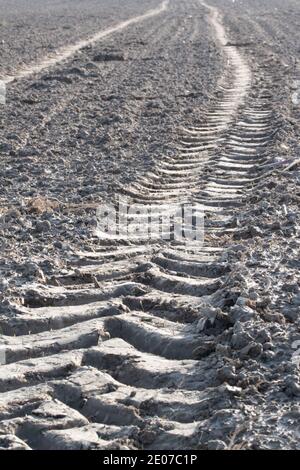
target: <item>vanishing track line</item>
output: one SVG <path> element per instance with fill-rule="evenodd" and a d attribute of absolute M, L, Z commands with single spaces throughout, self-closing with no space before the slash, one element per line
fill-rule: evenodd
<path fill-rule="evenodd" d="M 205 245 L 145 242 L 142 238 L 131 244 L 107 239 L 97 251 L 80 253 L 73 259 L 73 267 L 56 280 L 56 285 L 28 286 L 23 289 L 25 306 L 15 305 L 15 316 L 2 316 L 0 322 L 6 349 L 7 364 L 0 368 L 0 432 L 11 446 L 39 449 L 120 448 L 189 449 L 198 446 L 198 424 L 217 409 L 225 408 L 231 392 L 218 381 L 216 369 L 215 345 L 205 331 L 214 321 L 209 315 L 208 305 L 224 306 L 223 289 L 229 269 L 221 259 L 224 248 L 222 236 L 234 230 L 233 221 L 249 186 L 256 179 L 255 167 L 267 159 L 266 149 L 273 139 L 272 107 L 268 91 L 254 88 L 252 71 L 237 47 L 228 45 L 224 28 L 217 10 L 203 3 L 209 11 L 210 22 L 227 60 L 227 68 L 200 126 L 181 129 L 177 156 L 158 160 L 152 170 L 137 182 L 123 189 L 123 193 L 133 202 L 144 204 L 173 203 L 184 199 L 201 203 L 207 215 L 206 228 L 207 238 Z M 221 322 L 214 332 L 216 337 L 228 327 Z M 200 320 L 202 326 L 197 333 L 195 324 Z M 214 246 L 206 242 L 213 236 Z M 137 217 L 137 225 L 144 222 Z"/>
<path fill-rule="evenodd" d="M 19 80 L 38 73 L 45 69 L 47 69 L 69 59 L 77 52 L 88 46 L 92 45 L 105 38 L 130 26 L 160 14 L 168 8 L 169 0 L 163 0 L 161 4 L 156 8 L 152 9 L 141 15 L 129 19 L 119 23 L 109 28 L 100 31 L 89 38 L 81 40 L 74 44 L 62 48 L 58 50 L 53 54 L 42 59 L 36 63 L 26 66 L 18 71 L 15 75 L 3 77 L 2 81 L 7 84 L 15 80 Z"/>

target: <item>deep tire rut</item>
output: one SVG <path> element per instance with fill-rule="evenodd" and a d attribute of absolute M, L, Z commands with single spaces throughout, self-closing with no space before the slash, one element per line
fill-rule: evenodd
<path fill-rule="evenodd" d="M 218 11 L 205 3 L 212 29 L 222 49 L 227 66 L 200 126 L 180 129 L 177 155 L 159 159 L 145 177 L 121 190 L 132 202 L 146 204 L 175 203 L 183 199 L 201 204 L 205 213 L 205 244 L 147 242 L 137 237 L 136 243 L 107 239 L 93 252 L 78 253 L 69 272 L 56 279 L 56 285 L 23 287 L 24 306 L 14 305 L 15 316 L 1 317 L 0 325 L 4 334 L 8 363 L 0 368 L 0 431 L 10 447 L 41 449 L 119 448 L 192 449 L 198 446 L 198 425 L 216 410 L 225 408 L 234 395 L 234 388 L 221 384 L 217 376 L 215 349 L 218 335 L 229 326 L 221 321 L 214 334 L 207 334 L 206 329 L 212 322 L 209 306 L 225 306 L 224 290 L 228 269 L 223 254 L 227 247 L 223 237 L 235 231 L 236 212 L 258 178 L 257 167 L 269 159 L 267 150 L 274 136 L 274 118 L 268 90 L 254 86 L 253 72 L 238 47 L 227 45 L 227 37 Z M 136 225 L 144 222 L 137 217 Z"/>

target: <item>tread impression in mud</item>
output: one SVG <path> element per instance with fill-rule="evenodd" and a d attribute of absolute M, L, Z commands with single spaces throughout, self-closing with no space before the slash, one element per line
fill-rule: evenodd
<path fill-rule="evenodd" d="M 273 284 L 282 292 L 290 279 L 290 306 L 298 295 L 295 311 L 299 313 L 299 281 L 292 281 L 298 270 L 296 223 L 278 236 L 278 244 L 258 226 L 265 213 L 257 209 L 259 203 L 269 204 L 274 189 L 275 199 L 295 180 L 294 197 L 297 193 L 297 164 L 293 173 L 276 164 L 278 145 L 284 146 L 284 120 L 274 92 L 274 75 L 280 51 L 270 54 L 262 25 L 247 42 L 241 29 L 250 27 L 258 0 L 242 5 L 223 1 L 170 0 L 145 2 L 133 2 L 127 16 L 120 12 L 113 22 L 89 26 L 93 34 L 63 38 L 65 45 L 58 42 L 53 53 L 7 66 L 2 77 L 6 85 L 6 105 L 1 107 L 2 155 L 7 174 L 1 196 L 0 216 L 5 220 L 0 295 L 1 358 L 0 375 L 0 449 L 215 449 L 299 448 L 297 433 L 299 387 L 292 346 L 300 339 L 295 315 L 283 314 L 285 305 L 267 297 Z M 204 241 L 149 238 L 139 235 L 138 228 L 146 225 L 143 210 L 132 215 L 131 228 L 137 229 L 135 238 L 109 235 L 97 238 L 97 206 L 119 198 L 142 208 L 150 206 L 155 215 L 183 202 L 200 207 L 204 217 Z M 10 223 L 33 216 L 33 227 L 9 256 L 21 256 L 17 269 L 8 262 Z M 88 199 L 86 190 L 93 175 L 92 166 L 108 152 L 94 185 L 105 182 L 105 198 Z M 167 106 L 161 98 L 160 66 L 169 69 L 177 95 Z M 56 265 L 48 273 L 47 243 L 58 222 L 46 219 L 48 214 L 58 214 L 66 221 L 50 254 Z M 90 120 L 97 114 L 112 130 L 88 143 Z M 72 234 L 85 209 L 91 235 L 72 244 Z M 121 152 L 145 153 L 145 159 L 132 155 L 132 162 L 118 157 L 118 149 L 131 132 L 131 141 Z M 201 54 L 202 29 L 205 33 L 207 65 L 189 63 Z M 278 278 L 279 262 L 271 261 L 286 251 L 285 283 Z M 295 201 L 278 201 L 274 205 L 289 215 Z M 13 137 L 12 112 L 24 127 Z M 278 72 L 277 84 L 282 87 L 289 74 Z M 184 75 L 189 68 L 193 76 L 190 81 L 180 75 L 181 61 Z M 269 217 L 261 223 L 269 231 L 275 220 Z M 174 60 L 181 47 L 186 47 L 185 58 Z M 47 155 L 52 134 L 57 148 Z M 33 105 L 38 107 L 33 122 L 28 118 Z M 12 111 L 10 101 L 19 99 L 20 108 Z M 46 93 L 53 98 L 47 109 L 44 100 Z M 86 106 L 78 126 L 79 106 Z M 123 89 L 133 87 L 126 102 Z M 25 247 L 42 245 L 33 254 Z M 129 57 L 120 52 L 127 44 Z M 117 109 L 127 118 L 122 124 Z M 22 207 L 13 192 L 19 191 Z M 171 87 L 162 75 L 163 87 Z M 44 158 L 37 162 L 35 150 Z M 68 160 L 68 147 L 75 157 Z M 200 81 L 205 68 L 208 78 Z M 152 65 L 153 56 L 161 65 Z M 196 91 L 187 88 L 195 82 Z M 38 196 L 38 179 L 42 196 Z M 283 302 L 280 292 L 275 297 Z M 11 148 L 9 138 L 16 141 Z M 57 182 L 60 174 L 61 192 Z M 239 32 L 233 28 L 239 22 Z"/>

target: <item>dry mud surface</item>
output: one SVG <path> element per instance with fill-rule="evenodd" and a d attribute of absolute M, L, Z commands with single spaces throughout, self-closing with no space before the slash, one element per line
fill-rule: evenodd
<path fill-rule="evenodd" d="M 207 4 L 198 0 L 120 1 L 51 2 L 17 0 L 4 3 L 0 32 L 2 37 L 1 76 L 16 76 L 7 86 L 7 103 L 0 108 L 0 249 L 0 316 L 2 363 L 0 369 L 0 449 L 299 449 L 300 395 L 299 370 L 300 343 L 299 206 L 299 102 L 298 98 L 300 6 L 298 2 L 209 0 Z M 186 243 L 99 239 L 95 236 L 96 208 L 100 202 L 111 200 L 117 193 L 141 204 L 175 203 L 181 198 L 202 204 L 205 210 L 205 245 Z M 132 17 L 136 21 L 76 50 L 71 57 L 36 72 L 35 65 L 48 55 L 85 40 Z M 22 27 L 27 31 L 23 42 L 16 32 Z M 24 69 L 33 72 L 22 78 Z"/>

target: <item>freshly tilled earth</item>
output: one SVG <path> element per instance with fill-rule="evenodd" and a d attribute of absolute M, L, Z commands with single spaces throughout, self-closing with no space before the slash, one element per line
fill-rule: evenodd
<path fill-rule="evenodd" d="M 0 368 L 0 448 L 15 449 L 299 449 L 299 280 L 299 107 L 295 100 L 298 52 L 291 39 L 300 11 L 296 1 L 285 2 L 294 15 L 287 32 L 285 11 L 278 1 L 266 2 L 229 3 L 221 0 L 210 0 L 209 5 L 195 0 L 173 0 L 159 13 L 78 51 L 71 59 L 9 84 L 6 105 L 1 108 L 1 241 L 0 328 L 4 363 Z M 135 203 L 158 206 L 184 200 L 201 204 L 205 213 L 205 245 L 162 241 L 97 239 L 95 232 L 97 206 L 104 201 L 111 201 L 118 193 Z M 134 2 L 118 2 L 119 19 L 112 2 L 102 19 L 88 13 L 98 2 L 86 2 L 87 7 L 76 19 L 80 27 L 63 30 L 65 9 L 55 27 L 60 34 L 47 33 L 57 48 L 109 26 L 110 17 L 116 23 L 160 6 L 159 2 Z M 18 77 L 20 53 L 7 58 L 5 72 Z M 27 63 L 36 58 L 35 36 L 28 36 L 29 50 L 22 60 Z M 28 21 L 41 35 L 44 29 L 33 14 Z M 137 215 L 136 226 L 144 222 Z"/>
<path fill-rule="evenodd" d="M 64 47 L 71 45 L 92 36 L 101 30 L 115 25 L 130 18 L 144 13 L 146 9 L 153 9 L 159 4 L 159 0 L 149 0 L 146 5 L 137 0 L 126 1 L 122 0 L 86 0 L 83 4 L 82 0 L 64 0 L 63 2 L 38 0 L 2 0 L 0 7 L 0 17 L 1 49 L 0 66 L 1 76 L 14 75 L 16 70 L 34 63 Z"/>

